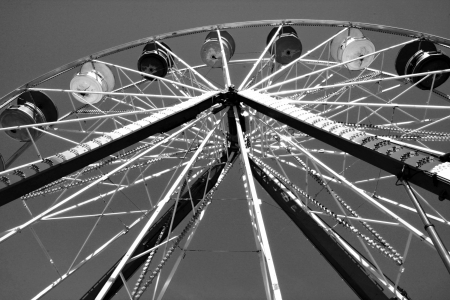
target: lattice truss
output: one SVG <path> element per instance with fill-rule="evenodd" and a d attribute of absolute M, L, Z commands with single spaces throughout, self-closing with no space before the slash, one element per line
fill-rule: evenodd
<path fill-rule="evenodd" d="M 203 27 L 153 36 L 93 54 L 49 72 L 6 95 L 0 101 L 1 140 L 0 185 L 1 222 L 0 253 L 17 267 L 6 267 L 9 276 L 18 276 L 20 269 L 27 268 L 27 259 L 34 258 L 33 267 L 21 275 L 27 297 L 46 298 L 74 284 L 81 299 L 129 299 L 174 297 L 170 288 L 188 280 L 185 269 L 199 275 L 209 264 L 201 262 L 212 254 L 216 260 L 226 255 L 237 257 L 236 262 L 255 260 L 257 267 L 247 268 L 263 282 L 260 293 L 268 299 L 288 298 L 293 288 L 287 279 L 294 270 L 302 279 L 317 270 L 303 269 L 295 264 L 309 259 L 288 251 L 298 251 L 307 239 L 323 258 L 356 295 L 362 299 L 407 299 L 428 284 L 422 275 L 429 271 L 446 277 L 450 271 L 449 240 L 450 158 L 446 151 L 450 137 L 448 129 L 450 59 L 444 53 L 450 46 L 450 40 L 418 32 L 378 25 L 326 21 L 282 20 L 236 23 Z M 201 45 L 200 57 L 204 64 L 196 66 L 193 45 Z M 123 62 L 132 56 L 139 57 L 137 69 Z M 294 236 L 283 235 L 281 225 L 293 227 Z M 264 36 L 271 27 L 266 43 L 255 43 L 255 37 Z M 294 257 L 288 273 L 281 266 Z M 433 284 L 447 290 L 444 280 Z M 29 283 L 39 281 L 39 290 Z M 208 284 L 209 277 L 198 288 Z"/>

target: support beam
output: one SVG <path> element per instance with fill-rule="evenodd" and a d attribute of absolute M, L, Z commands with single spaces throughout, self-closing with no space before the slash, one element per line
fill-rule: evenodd
<path fill-rule="evenodd" d="M 389 173 L 403 178 L 433 193 L 437 194 L 440 200 L 450 199 L 450 164 L 446 155 L 442 153 L 383 138 L 352 127 L 347 126 L 305 110 L 283 102 L 273 97 L 250 90 L 237 92 L 240 97 L 240 101 L 262 113 L 315 138 L 347 153 Z"/>
<path fill-rule="evenodd" d="M 262 265 L 267 265 L 271 285 L 270 289 L 273 294 L 273 299 L 278 300 L 282 299 L 281 291 L 280 291 L 276 272 L 267 235 L 260 207 L 260 201 L 257 195 L 255 185 L 250 167 L 248 155 L 248 150 L 243 136 L 243 132 L 236 107 L 233 107 L 239 145 L 241 154 L 241 158 L 244 164 L 246 179 L 246 183 L 250 192 L 252 199 L 249 204 L 249 208 L 254 216 L 257 229 L 258 236 L 264 256 L 260 259 L 265 259 Z M 271 300 L 271 297 L 267 298 Z M 263 277 L 264 275 L 264 270 L 263 271 Z"/>
<path fill-rule="evenodd" d="M 236 158 L 236 152 L 227 154 L 223 154 L 220 160 L 222 162 L 212 167 L 211 171 L 207 170 L 184 192 L 180 198 L 189 198 L 192 194 L 192 200 L 195 207 L 202 199 L 205 189 L 208 193 L 216 183 L 224 167 L 228 155 L 233 163 Z M 171 214 L 175 205 L 174 203 L 155 223 L 149 230 L 139 245 L 133 253 L 133 257 L 155 246 L 156 241 L 164 225 L 171 218 Z M 94 300 L 110 276 L 121 259 L 119 259 L 92 287 L 86 294 L 81 297 L 82 300 Z M 180 201 L 177 206 L 172 227 L 174 229 L 183 221 L 185 217 L 192 214 L 192 205 L 190 201 Z M 129 280 L 133 275 L 141 266 L 146 261 L 148 254 L 135 259 L 130 262 L 122 269 L 122 273 L 125 279 Z M 116 280 L 112 285 L 108 292 L 103 299 L 110 299 L 122 288 L 123 284 L 121 280 Z M 161 240 L 167 238 L 168 230 L 162 236 Z M 208 172 L 210 180 L 206 180 L 208 176 Z"/>
<path fill-rule="evenodd" d="M 62 177 L 70 174 L 84 167 L 101 159 L 136 143 L 157 133 L 166 132 L 174 128 L 195 118 L 198 114 L 214 105 L 217 100 L 217 92 L 208 92 L 201 96 L 197 97 L 185 102 L 171 107 L 165 110 L 119 129 L 105 135 L 61 153 L 48 157 L 39 163 L 27 165 L 11 173 L 0 176 L 0 206 L 9 203 L 15 199 Z"/>
<path fill-rule="evenodd" d="M 359 262 L 352 258 L 349 253 L 342 248 L 325 230 L 316 223 L 311 216 L 302 209 L 290 195 L 282 191 L 280 187 L 259 167 L 250 159 L 250 164 L 253 175 L 260 184 L 266 191 L 277 203 L 323 256 L 357 295 L 361 299 L 373 299 L 387 300 L 389 299 L 382 290 L 369 276 L 364 267 L 359 264 Z"/>
<path fill-rule="evenodd" d="M 447 270 L 450 274 L 450 257 L 449 253 L 433 225 L 429 220 L 426 214 L 411 188 L 408 182 L 402 179 L 402 183 L 412 202 L 416 209 L 419 216 L 424 224 L 424 228 L 428 233 L 433 242 L 433 243 Z"/>
<path fill-rule="evenodd" d="M 215 123 L 213 128 L 204 139 L 196 151 L 171 185 L 163 197 L 158 203 L 153 213 L 141 231 L 128 249 L 126 253 L 122 258 L 111 274 L 109 278 L 100 291 L 95 299 L 98 300 L 102 300 L 109 291 L 112 285 L 118 278 L 120 273 L 132 257 L 135 251 L 140 244 L 146 233 L 155 223 L 157 217 L 162 214 L 168 203 L 171 199 L 172 194 L 174 193 L 184 179 L 187 173 L 197 160 L 204 147 L 220 122 L 220 120 Z"/>

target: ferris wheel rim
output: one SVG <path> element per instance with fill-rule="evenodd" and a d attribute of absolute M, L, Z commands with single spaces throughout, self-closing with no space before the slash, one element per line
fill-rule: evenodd
<path fill-rule="evenodd" d="M 151 41 L 168 39 L 193 34 L 208 32 L 215 29 L 233 29 L 253 27 L 274 26 L 280 25 L 305 26 L 313 26 L 336 27 L 345 28 L 343 27 L 363 29 L 391 34 L 400 35 L 412 38 L 426 39 L 445 46 L 450 47 L 450 39 L 414 30 L 384 25 L 359 22 L 310 19 L 278 19 L 272 20 L 249 21 L 226 23 L 196 27 L 189 29 L 174 31 L 162 34 L 155 35 L 126 43 L 103 50 L 97 52 L 83 57 L 69 63 L 56 68 L 22 85 L 0 98 L 0 109 L 4 107 L 5 103 L 8 99 L 14 99 L 20 94 L 24 92 L 30 87 L 34 87 L 50 79 L 80 66 L 89 61 L 101 58 L 119 52 L 146 44 Z"/>
<path fill-rule="evenodd" d="M 234 23 L 226 23 L 226 24 L 201 27 L 177 32 L 154 36 L 111 48 L 83 58 L 58 68 L 32 81 L 13 92 L 20 93 L 47 80 L 73 69 L 85 62 L 94 60 L 111 54 L 147 43 L 153 40 L 162 40 L 185 35 L 199 33 L 207 31 L 221 29 L 228 29 L 252 27 L 278 25 L 283 24 L 297 26 L 317 26 L 340 27 L 351 27 L 377 31 L 385 33 L 397 34 L 402 35 L 407 32 L 411 32 L 416 33 L 416 39 L 421 32 L 410 31 L 392 27 L 386 27 L 379 25 L 375 25 L 363 23 L 356 23 L 333 21 L 299 20 L 276 20 L 272 21 L 261 21 Z M 450 40 L 443 39 L 446 44 L 444 45 L 450 45 Z M 420 38 L 429 38 L 422 34 Z M 436 41 L 440 38 L 435 36 L 434 36 Z M 12 95 L 11 99 L 13 99 L 17 95 Z M 1 101 L 10 94 L 0 99 Z M 199 69 L 204 66 L 198 66 Z M 233 60 L 229 63 L 232 64 Z M 198 68 L 196 66 L 192 68 Z"/>

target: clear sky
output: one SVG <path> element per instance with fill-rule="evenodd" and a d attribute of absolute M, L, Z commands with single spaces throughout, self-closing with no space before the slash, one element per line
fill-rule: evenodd
<path fill-rule="evenodd" d="M 21 84 L 61 65 L 106 48 L 144 37 L 176 30 L 206 25 L 243 21 L 294 18 L 358 21 L 412 29 L 450 38 L 450 2 L 446 0 L 421 1 L 417 0 L 393 1 L 330 0 L 286 1 L 249 0 L 221 1 L 178 0 L 156 1 L 133 0 L 125 1 L 88 0 L 10 1 L 0 1 L 0 95 L 4 95 Z M 275 225 L 270 229 L 274 235 L 275 254 L 281 258 L 276 266 L 284 285 L 288 287 L 283 294 L 285 299 L 357 299 L 354 295 L 289 220 L 285 220 L 279 208 L 265 206 L 264 210 L 274 216 Z M 264 295 L 258 259 L 255 253 L 231 254 L 218 262 L 217 256 L 207 253 L 201 257 L 190 254 L 193 258 L 182 268 L 167 299 L 262 299 Z M 230 226 L 217 232 L 206 231 L 207 226 L 201 227 L 196 235 L 203 236 L 195 246 L 199 249 L 219 249 L 254 250 L 254 242 L 250 227 L 238 218 L 247 216 L 245 203 L 238 203 L 230 210 L 218 203 L 210 209 L 210 217 L 204 222 L 221 221 L 219 228 Z M 40 267 L 33 256 L 27 256 L 13 263 L 4 254 L 15 252 L 21 256 L 26 250 L 27 244 L 13 243 L 7 246 L 0 244 L 0 299 L 28 299 L 55 278 L 46 276 L 48 270 L 35 282 L 21 279 L 21 274 L 26 278 L 27 269 Z M 80 277 L 74 286 L 65 285 L 49 295 L 47 299 L 78 299 L 100 272 L 92 276 Z M 422 287 L 412 295 L 413 299 L 447 299 L 450 289 L 443 287 L 442 281 L 448 281 L 450 275 L 440 272 L 448 277 L 435 276 L 436 287 L 431 285 Z M 235 187 L 232 180 L 220 190 L 217 197 L 240 197 L 243 187 Z M 6 145 L 0 145 L 0 150 L 6 157 L 10 150 Z M 184 56 L 182 48 L 177 51 L 183 57 L 195 57 L 199 61 L 197 53 Z M 231 175 L 237 178 L 239 170 L 235 168 Z M 100 266 L 108 260 L 99 259 L 96 263 Z M 437 255 L 429 251 L 423 252 L 424 256 Z M 217 278 L 205 285 L 205 278 Z M 0 217 L 1 232 L 6 227 Z M 51 229 L 42 228 L 50 237 Z M 14 208 L 8 210 L 8 214 L 14 214 Z M 420 254 L 416 254 L 414 259 L 420 259 Z M 118 298 L 126 299 L 123 293 Z M 36 255 L 44 256 L 37 250 Z M 186 48 L 196 46 L 187 44 Z M 232 219 L 231 225 L 225 224 Z"/>

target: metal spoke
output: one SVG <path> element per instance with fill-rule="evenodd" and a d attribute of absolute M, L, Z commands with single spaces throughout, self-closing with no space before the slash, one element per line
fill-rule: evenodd
<path fill-rule="evenodd" d="M 236 107 L 233 107 L 235 120 L 237 129 L 238 138 L 242 161 L 244 162 L 246 180 L 252 199 L 253 200 L 248 202 L 251 203 L 256 221 L 256 225 L 258 229 L 258 239 L 261 239 L 260 242 L 268 269 L 271 283 L 271 290 L 275 300 L 282 299 L 281 292 L 279 286 L 274 264 L 264 223 L 259 205 L 260 205 L 260 200 L 257 195 L 255 185 L 249 163 L 246 145 L 243 135 Z"/>
<path fill-rule="evenodd" d="M 93 182 L 87 186 L 81 189 L 64 200 L 62 201 L 36 216 L 27 222 L 15 228 L 15 230 L 8 233 L 1 237 L 0 238 L 0 243 L 5 241 L 8 238 L 24 229 L 33 224 L 44 217 L 48 214 L 69 201 L 98 183 L 108 178 L 113 174 L 124 167 L 130 164 L 162 144 L 166 141 L 162 140 L 154 145 L 154 146 L 136 155 L 131 159 L 127 161 L 120 166 L 109 172 Z M 181 129 L 172 134 L 171 137 L 179 134 L 187 128 L 192 126 L 201 119 L 197 119 Z"/>
<path fill-rule="evenodd" d="M 258 59 L 253 65 L 251 69 L 248 73 L 245 78 L 242 82 L 238 89 L 239 90 L 241 90 L 245 85 L 250 76 L 251 76 L 258 65 L 262 60 L 264 56 L 273 44 L 283 26 L 284 25 L 280 25 L 277 29 L 273 36 L 267 45 Z"/>
<path fill-rule="evenodd" d="M 182 86 L 189 89 L 203 93 L 207 92 L 207 91 L 200 89 L 184 84 L 174 81 L 161 77 L 155 76 L 151 74 L 138 71 L 118 65 L 102 61 L 93 60 L 94 62 L 98 62 L 111 66 L 119 68 L 125 70 L 142 75 L 143 76 L 150 77 L 159 80 L 163 81 L 176 85 Z M 136 95 L 139 96 L 139 94 Z"/>
<path fill-rule="evenodd" d="M 282 95 L 296 93 L 300 92 L 313 91 L 320 89 L 329 89 L 333 88 L 351 86 L 363 84 L 373 83 L 377 83 L 385 81 L 397 80 L 430 75 L 439 74 L 450 72 L 450 69 L 443 69 L 445 70 L 431 71 L 406 75 L 400 75 L 392 77 L 388 77 L 373 79 L 366 80 L 358 82 L 358 81 L 347 83 L 343 83 L 333 84 L 326 86 L 322 86 L 305 88 L 296 90 L 290 90 L 277 92 L 267 93 L 270 95 Z M 273 85 L 268 88 L 271 88 L 293 81 L 293 79 L 289 79 L 281 83 Z M 307 76 L 300 76 L 294 79 L 298 80 Z M 310 74 L 318 72 L 325 69 L 323 69 L 310 73 Z M 262 91 L 268 89 L 264 88 L 257 91 Z M 330 67 L 330 69 L 333 67 L 338 66 L 336 65 Z"/>
<path fill-rule="evenodd" d="M 121 93 L 112 91 L 112 92 L 87 91 L 83 91 L 83 94 L 96 94 L 114 96 L 118 96 L 149 97 L 166 98 L 171 99 L 189 99 L 193 97 L 185 96 L 175 96 L 165 95 L 151 94 L 129 93 Z M 34 91 L 43 91 L 54 92 L 71 93 L 69 94 L 76 93 L 80 93 L 80 90 L 61 89 L 39 88 L 30 88 L 27 90 Z"/>
<path fill-rule="evenodd" d="M 428 105 L 404 104 L 398 104 L 390 103 L 392 104 L 380 103 L 374 103 L 340 102 L 325 102 L 320 102 L 319 106 L 320 105 L 327 106 L 325 105 L 334 106 L 353 106 L 357 107 L 358 106 L 368 107 L 401 108 L 406 108 L 427 109 L 445 110 L 450 109 L 450 106 Z M 307 104 L 317 104 L 317 101 L 295 100 L 287 100 L 283 99 L 279 101 L 283 103 L 298 104 L 302 105 Z"/>
<path fill-rule="evenodd" d="M 81 298 L 87 300 L 121 297 L 135 300 L 146 297 L 155 300 L 174 297 L 179 274 L 194 261 L 180 267 L 184 258 L 203 253 L 249 252 L 258 254 L 258 263 L 247 270 L 263 280 L 258 296 L 269 300 L 282 299 L 280 285 L 286 298 L 294 291 L 285 280 L 295 272 L 281 274 L 274 260 L 292 250 L 299 250 L 307 261 L 314 255 L 302 248 L 302 241 L 290 239 L 301 232 L 357 296 L 363 299 L 409 299 L 421 287 L 414 281 L 428 271 L 434 275 L 422 278 L 423 286 L 432 281 L 440 293 L 446 285 L 434 278 L 450 273 L 450 253 L 447 249 L 450 215 L 444 210 L 450 199 L 450 155 L 446 150 L 450 135 L 446 128 L 450 99 L 448 57 L 443 51 L 450 47 L 450 39 L 416 31 L 360 22 L 286 19 L 210 25 L 147 37 L 82 57 L 31 80 L 0 98 L 1 139 L 0 172 L 0 204 L 5 215 L 0 241 L 7 262 L 5 271 L 17 276 L 30 257 L 36 256 L 34 267 L 20 274 L 26 287 L 39 286 L 35 276 L 53 276 L 33 299 L 55 298 L 80 275 L 93 283 Z M 197 230 L 207 208 L 214 200 L 238 210 L 243 207 L 249 222 L 256 246 L 252 251 L 199 248 L 191 249 L 194 236 L 199 243 L 214 241 L 200 234 L 222 223 L 210 216 L 207 227 Z M 197 41 L 210 46 L 220 67 L 214 68 L 207 64 L 193 65 L 190 43 Z M 212 197 L 239 155 L 241 162 L 229 182 L 221 185 L 219 198 Z M 240 51 L 229 56 L 224 30 L 235 38 Z M 96 262 L 102 253 L 104 262 L 116 257 L 97 278 Z M 324 278 L 322 264 L 303 273 Z M 28 298 L 35 288 L 15 290 L 19 298 Z M 306 295 L 318 287 L 309 284 L 303 288 Z M 147 64 L 155 73 L 139 72 Z M 74 97 L 86 94 L 93 102 Z M 268 39 L 259 35 L 268 29 L 270 34 Z M 372 47 L 352 49 L 358 43 Z M 206 33 L 218 39 L 203 40 Z M 84 85 L 91 85 L 92 91 L 82 91 Z M 132 58 L 140 55 L 137 68 Z M 134 236 L 122 239 L 131 229 Z M 242 82 L 233 83 L 232 78 L 243 78 Z M 263 217 L 262 210 L 274 212 Z M 420 293 L 440 294 L 421 289 Z M 25 122 L 13 114 L 23 114 Z M 362 69 L 364 57 L 369 65 Z"/>
<path fill-rule="evenodd" d="M 303 150 L 301 146 L 298 146 L 287 139 L 284 136 L 280 135 L 284 142 L 285 142 L 296 148 L 304 153 L 312 160 L 314 160 L 319 166 L 325 170 L 332 176 L 339 180 L 357 194 L 393 219 L 395 219 L 407 229 L 409 230 L 418 237 L 434 248 L 433 242 L 420 231 L 400 217 L 376 201 L 364 192 L 363 190 L 356 187 L 345 178 L 327 166 L 310 154 L 306 154 L 308 153 L 301 150 Z"/>
<path fill-rule="evenodd" d="M 230 74 L 229 73 L 228 64 L 224 49 L 223 42 L 221 37 L 220 30 L 219 28 L 216 29 L 218 36 L 218 38 L 222 54 L 222 66 L 224 75 L 225 87 L 227 88 L 231 86 Z"/>
<path fill-rule="evenodd" d="M 429 220 L 424 211 L 421 205 L 417 199 L 408 182 L 402 179 L 402 183 L 418 213 L 424 225 L 425 230 L 427 231 L 437 251 L 449 273 L 450 273 L 450 256 L 448 251 L 442 240 L 435 229 L 433 224 Z"/>
<path fill-rule="evenodd" d="M 129 260 L 132 254 L 140 242 L 163 208 L 167 203 L 170 199 L 170 197 L 175 190 L 181 182 L 188 171 L 196 160 L 198 156 L 201 152 L 204 146 L 214 131 L 214 128 L 203 141 L 200 146 L 189 161 L 181 173 L 172 185 L 166 194 L 164 198 L 159 201 L 157 206 L 153 214 L 140 233 L 128 250 L 120 262 L 117 266 L 107 282 L 103 287 L 98 295 L 97 295 L 96 299 L 102 299 L 108 291 L 112 284 L 117 278 L 122 269 Z M 180 132 L 183 130 L 179 130 Z"/>
<path fill-rule="evenodd" d="M 77 122 L 82 121 L 95 120 L 104 119 L 108 119 L 119 116 L 127 115 L 142 114 L 160 111 L 165 109 L 167 108 L 159 108 L 155 109 L 152 109 L 140 111 L 136 111 L 113 114 L 91 117 L 73 119 L 69 120 L 65 120 L 50 122 L 45 122 L 27 125 L 14 126 L 10 127 L 6 127 L 0 128 L 0 131 L 4 131 L 14 129 L 33 128 L 37 126 L 59 125 L 64 124 Z M 85 130 L 88 131 L 90 130 Z"/>
<path fill-rule="evenodd" d="M 344 62 L 335 64 L 330 66 L 316 71 L 310 72 L 310 73 L 293 78 L 277 84 L 272 85 L 268 87 L 262 88 L 256 91 L 263 91 L 272 88 L 294 81 L 319 73 L 339 67 L 343 66 L 349 63 L 354 61 L 359 60 L 375 55 L 375 54 L 384 52 L 410 43 L 416 41 L 416 39 L 409 41 L 392 46 L 379 50 L 376 51 L 353 59 L 348 60 Z M 314 89 L 315 88 L 306 88 L 299 91 Z M 437 71 L 442 73 L 444 71 Z M 335 85 L 336 88 L 339 85 Z"/>
<path fill-rule="evenodd" d="M 160 47 L 164 49 L 168 52 L 175 57 L 184 65 L 191 71 L 200 78 L 214 90 L 218 90 L 219 89 L 215 86 L 203 76 L 194 69 L 196 68 L 194 68 L 188 64 L 177 55 L 158 41 L 155 42 L 160 46 Z"/>
<path fill-rule="evenodd" d="M 288 67 L 294 64 L 295 64 L 302 59 L 307 56 L 311 53 L 329 42 L 334 38 L 343 32 L 347 30 L 347 28 L 343 29 L 334 35 L 324 41 L 312 49 L 308 51 L 295 60 L 285 66 Z M 253 89 L 257 86 L 260 85 L 271 78 L 279 73 L 285 69 L 281 69 L 268 76 L 259 82 L 250 87 L 249 89 Z"/>

